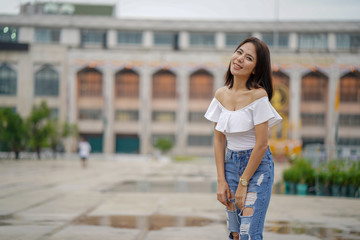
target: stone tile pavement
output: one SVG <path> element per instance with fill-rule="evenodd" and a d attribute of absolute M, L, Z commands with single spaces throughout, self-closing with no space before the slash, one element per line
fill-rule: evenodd
<path fill-rule="evenodd" d="M 224 207 L 216 201 L 215 189 L 216 175 L 214 163 L 210 160 L 206 160 L 177 163 L 163 163 L 155 162 L 148 158 L 132 156 L 128 157 L 124 156 L 119 159 L 104 160 L 98 159 L 90 160 L 88 168 L 82 170 L 79 159 L 37 160 L 0 160 L 0 240 L 58 240 L 73 239 L 142 240 L 183 239 L 212 240 L 227 239 Z M 360 199 L 280 195 L 273 194 L 270 204 L 265 226 L 264 239 L 270 240 L 277 239 L 360 239 Z M 276 181 L 280 180 L 284 165 L 276 164 Z"/>

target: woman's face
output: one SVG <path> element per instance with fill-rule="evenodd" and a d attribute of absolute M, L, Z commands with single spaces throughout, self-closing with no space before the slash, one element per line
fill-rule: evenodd
<path fill-rule="evenodd" d="M 254 44 L 250 42 L 247 42 L 238 48 L 231 58 L 231 62 L 230 71 L 234 76 L 241 76 L 247 78 L 245 79 L 249 78 L 251 73 L 255 73 L 254 71 L 256 66 L 257 60 L 256 49 Z"/>

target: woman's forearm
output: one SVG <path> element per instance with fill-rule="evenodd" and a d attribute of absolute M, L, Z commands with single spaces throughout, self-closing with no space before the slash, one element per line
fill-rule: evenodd
<path fill-rule="evenodd" d="M 219 182 L 226 181 L 225 178 L 224 164 L 225 158 L 225 153 L 226 139 L 224 135 L 222 133 L 218 132 L 217 133 L 215 129 L 214 144 L 214 152 L 216 165 L 217 171 L 217 181 Z"/>

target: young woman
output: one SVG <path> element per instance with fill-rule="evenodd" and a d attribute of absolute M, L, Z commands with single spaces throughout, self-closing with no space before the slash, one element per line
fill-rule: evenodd
<path fill-rule="evenodd" d="M 268 145 L 268 129 L 283 120 L 270 103 L 273 92 L 271 73 L 270 53 L 265 43 L 254 37 L 250 37 L 244 40 L 236 49 L 231 59 L 225 78 L 225 86 L 218 89 L 205 115 L 207 119 L 215 123 L 214 146 L 218 182 L 217 199 L 226 206 L 227 218 L 227 225 L 230 232 L 229 239 L 262 239 L 265 216 L 271 196 L 274 174 L 272 154 Z"/>

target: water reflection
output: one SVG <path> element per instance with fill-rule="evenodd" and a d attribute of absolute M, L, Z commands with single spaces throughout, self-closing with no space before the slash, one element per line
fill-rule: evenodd
<path fill-rule="evenodd" d="M 303 234 L 312 236 L 317 237 L 321 239 L 342 240 L 349 240 L 360 239 L 360 232 L 351 229 L 345 228 L 346 229 L 331 228 L 325 227 L 315 223 L 299 224 L 301 223 L 293 223 L 286 221 L 269 221 L 271 222 L 266 222 L 265 231 L 273 232 L 281 234 Z"/>
<path fill-rule="evenodd" d="M 188 216 L 176 216 L 166 215 L 154 214 L 149 216 L 120 215 L 104 216 L 85 216 L 79 219 L 74 223 L 77 224 L 94 225 L 109 226 L 117 228 L 133 228 L 151 230 L 159 230 L 165 227 L 176 227 L 199 226 L 205 226 L 214 223 L 219 223 L 218 221 L 211 219 L 202 217 Z"/>

